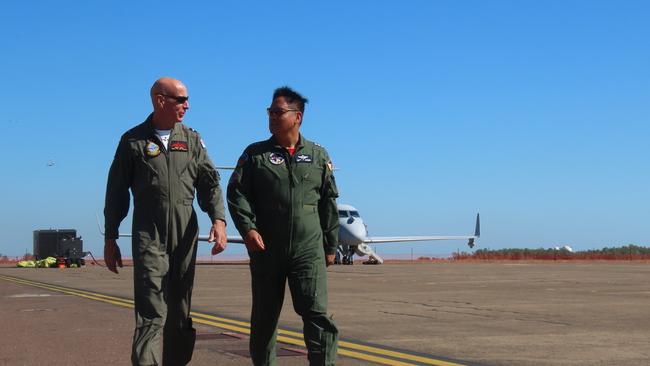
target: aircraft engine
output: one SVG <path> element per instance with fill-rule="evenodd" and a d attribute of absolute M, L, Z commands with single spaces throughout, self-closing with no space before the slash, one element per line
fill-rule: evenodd
<path fill-rule="evenodd" d="M 375 253 L 374 252 L 370 246 L 366 244 L 362 243 L 363 244 L 360 244 L 355 247 L 355 253 L 359 256 L 367 256 L 373 253 Z"/>

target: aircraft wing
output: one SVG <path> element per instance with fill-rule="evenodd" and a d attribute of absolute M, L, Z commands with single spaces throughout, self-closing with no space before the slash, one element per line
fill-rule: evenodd
<path fill-rule="evenodd" d="M 240 236 L 229 236 L 231 235 L 227 236 L 227 243 L 234 243 L 243 244 L 244 242 L 242 237 Z M 199 241 L 203 241 L 207 242 L 209 236 L 207 235 L 199 235 L 198 240 Z M 120 232 L 119 237 L 132 237 L 132 233 L 121 233 Z M 103 236 L 103 231 L 102 234 Z"/>
<path fill-rule="evenodd" d="M 244 242 L 242 237 L 240 236 L 231 235 L 227 235 L 227 243 L 236 243 L 243 244 Z M 199 235 L 198 240 L 199 241 L 208 241 L 208 235 Z"/>
<path fill-rule="evenodd" d="M 474 245 L 474 241 L 480 237 L 480 215 L 477 213 L 475 231 L 474 235 L 468 236 L 412 236 L 390 237 L 367 237 L 364 241 L 364 243 L 369 244 L 374 244 L 394 242 L 408 242 L 423 241 L 446 240 L 468 240 L 468 244 L 471 249 Z"/>
<path fill-rule="evenodd" d="M 230 243 L 236 243 L 243 244 L 244 242 L 242 237 L 240 236 L 232 235 L 228 235 L 227 238 L 227 242 Z M 99 231 L 102 236 L 104 235 L 104 231 L 100 223 L 99 218 L 97 215 L 97 222 Z M 199 235 L 198 237 L 198 241 L 205 241 L 207 242 L 209 237 L 208 235 Z M 132 237 L 132 233 L 121 233 L 120 232 L 119 237 Z"/>
<path fill-rule="evenodd" d="M 409 242 L 422 241 L 445 240 L 461 240 L 476 239 L 476 236 L 405 236 L 399 237 L 367 237 L 364 243 L 373 244 L 395 242 Z"/>

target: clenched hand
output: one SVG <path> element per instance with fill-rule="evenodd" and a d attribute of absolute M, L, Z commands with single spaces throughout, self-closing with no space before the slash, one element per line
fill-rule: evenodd
<path fill-rule="evenodd" d="M 211 251 L 212 255 L 216 255 L 220 253 L 226 249 L 227 241 L 225 230 L 225 222 L 221 220 L 217 219 L 213 224 L 210 230 L 208 242 L 214 242 L 214 245 Z"/>

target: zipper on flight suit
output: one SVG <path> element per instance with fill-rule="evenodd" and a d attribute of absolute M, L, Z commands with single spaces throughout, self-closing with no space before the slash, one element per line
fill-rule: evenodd
<path fill-rule="evenodd" d="M 293 208 L 294 202 L 293 197 L 295 185 L 293 173 L 292 158 L 287 149 L 283 147 L 288 173 L 290 185 L 289 186 L 289 238 L 288 247 L 289 253 L 293 248 L 293 233 L 294 215 Z"/>
<path fill-rule="evenodd" d="M 165 253 L 169 253 L 169 235 L 172 215 L 171 214 L 172 203 L 171 194 L 172 191 L 171 186 L 170 161 L 170 156 L 167 148 L 161 140 L 158 135 L 156 135 L 164 153 L 167 165 L 168 191 L 167 193 L 168 197 L 168 206 L 167 223 L 165 241 Z M 168 145 L 172 140 L 172 135 L 174 131 L 174 127 L 173 126 L 168 139 Z"/>

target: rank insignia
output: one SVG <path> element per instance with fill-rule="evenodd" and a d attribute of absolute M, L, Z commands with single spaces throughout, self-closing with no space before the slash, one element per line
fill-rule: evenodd
<path fill-rule="evenodd" d="M 304 154 L 300 154 L 295 157 L 296 164 L 297 163 L 310 163 L 312 162 L 312 158 L 310 155 Z"/>
<path fill-rule="evenodd" d="M 159 146 L 155 142 L 149 141 L 146 146 L 145 149 L 147 155 L 153 157 L 157 156 L 159 155 L 161 151 Z"/>
<path fill-rule="evenodd" d="M 182 151 L 187 152 L 188 150 L 188 145 L 186 141 L 171 141 L 169 145 L 170 148 L 168 149 L 171 151 Z"/>
<path fill-rule="evenodd" d="M 277 165 L 279 165 L 284 163 L 284 157 L 277 153 L 271 153 L 269 156 L 269 160 L 272 164 Z"/>

